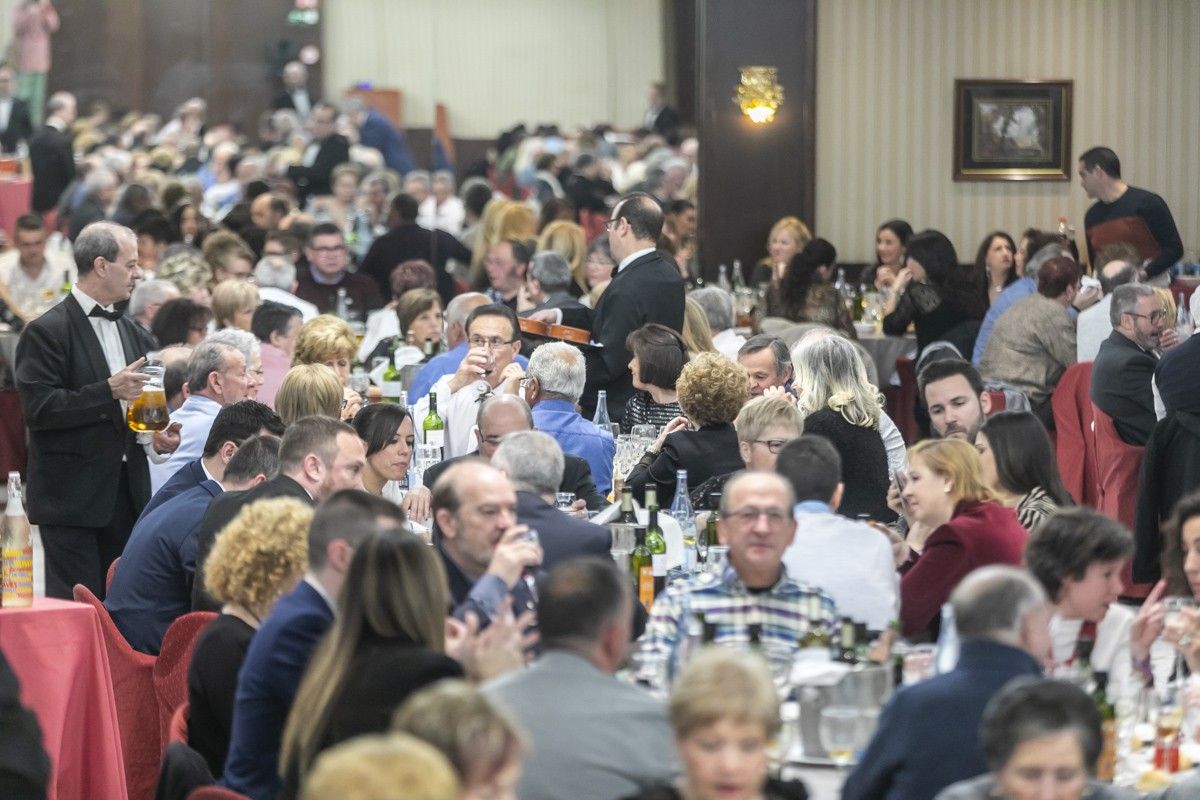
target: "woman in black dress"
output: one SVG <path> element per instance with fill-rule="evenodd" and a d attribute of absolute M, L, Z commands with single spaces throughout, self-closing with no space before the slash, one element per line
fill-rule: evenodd
<path fill-rule="evenodd" d="M 649 424 L 661 428 L 683 413 L 678 402 L 676 383 L 682 369 L 689 359 L 688 350 L 680 334 L 668 327 L 655 323 L 650 323 L 630 333 L 626 341 L 626 347 L 633 355 L 629 365 L 635 392 L 626 403 L 621 423 L 624 431 L 628 433 L 633 426 Z"/>

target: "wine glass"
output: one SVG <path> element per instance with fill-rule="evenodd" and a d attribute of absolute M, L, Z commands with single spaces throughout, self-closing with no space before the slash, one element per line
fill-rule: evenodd
<path fill-rule="evenodd" d="M 1164 626 L 1163 631 L 1164 637 L 1169 631 L 1175 634 L 1172 638 L 1178 639 L 1184 625 L 1182 613 L 1183 609 L 1196 609 L 1196 603 L 1194 599 L 1185 597 L 1168 597 L 1163 600 L 1164 610 Z M 1175 666 L 1172 677 L 1172 682 L 1183 680 L 1183 654 L 1176 648 L 1175 655 Z"/>
<path fill-rule="evenodd" d="M 826 752 L 839 769 L 845 769 L 852 762 L 855 750 L 860 740 L 860 712 L 856 707 L 846 706 L 827 706 L 820 711 L 819 733 L 820 741 Z"/>

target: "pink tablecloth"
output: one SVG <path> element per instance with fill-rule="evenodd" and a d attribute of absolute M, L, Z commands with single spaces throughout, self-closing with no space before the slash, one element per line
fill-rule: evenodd
<path fill-rule="evenodd" d="M 107 656 L 95 610 L 87 605 L 58 600 L 37 598 L 32 608 L 0 608 L 0 646 L 21 684 L 21 701 L 36 713 L 54 770 L 48 800 L 125 800 L 127 793 L 115 704 Z"/>
<path fill-rule="evenodd" d="M 32 180 L 25 178 L 10 180 L 0 180 L 0 227 L 2 227 L 10 242 L 13 241 L 16 221 L 20 215 L 31 212 L 31 204 Z"/>

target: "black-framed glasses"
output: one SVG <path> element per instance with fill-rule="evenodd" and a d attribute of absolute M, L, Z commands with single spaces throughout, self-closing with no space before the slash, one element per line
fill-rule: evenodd
<path fill-rule="evenodd" d="M 605 223 L 605 231 L 612 231 L 622 218 L 618 217 L 616 218 L 608 219 Z"/>
<path fill-rule="evenodd" d="M 770 440 L 753 440 L 753 443 L 765 445 L 771 454 L 779 454 L 789 440 L 775 439 Z"/>
<path fill-rule="evenodd" d="M 485 339 L 481 337 L 470 337 L 469 342 L 469 346 L 473 348 L 480 348 L 497 349 L 503 346 L 511 344 L 517 340 L 514 339 L 504 340 L 497 337 Z"/>
<path fill-rule="evenodd" d="M 1131 316 L 1137 318 L 1141 318 L 1148 319 L 1153 325 L 1163 321 L 1166 317 L 1166 313 L 1165 310 L 1159 309 L 1147 314 L 1142 314 L 1131 311 L 1125 312 Z"/>

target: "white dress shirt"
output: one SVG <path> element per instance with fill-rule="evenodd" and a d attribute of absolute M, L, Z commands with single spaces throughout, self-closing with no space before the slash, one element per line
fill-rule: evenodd
<path fill-rule="evenodd" d="M 48 245 L 45 249 L 43 266 L 39 274 L 32 278 L 21 268 L 19 251 L 14 248 L 0 255 L 0 281 L 6 286 L 13 301 L 23 313 L 29 316 L 39 315 L 62 299 L 63 295 L 62 288 L 64 283 L 73 284 L 76 278 L 76 268 L 72 259 L 58 248 Z"/>
<path fill-rule="evenodd" d="M 474 432 L 481 395 L 489 390 L 487 382 L 481 379 L 473 382 L 452 393 L 449 385 L 454 373 L 442 376 L 429 391 L 437 393 L 438 413 L 445 426 L 445 441 L 443 457 L 447 459 L 467 454 L 478 448 L 478 442 Z M 429 408 L 428 394 L 414 405 L 414 424 L 419 432 Z"/>
<path fill-rule="evenodd" d="M 10 121 L 13 104 L 13 100 L 10 96 L 9 98 L 0 98 L 0 131 L 7 131 Z"/>
<path fill-rule="evenodd" d="M 1077 362 L 1094 361 L 1102 343 L 1106 340 L 1113 330 L 1110 318 L 1112 294 L 1105 296 L 1093 306 L 1079 313 L 1076 324 L 1077 352 Z"/>
<path fill-rule="evenodd" d="M 105 357 L 111 376 L 123 370 L 127 365 L 124 349 L 120 337 L 116 321 L 106 319 L 102 317 L 94 317 L 88 316 L 88 320 L 96 334 Z M 75 285 L 71 291 L 86 316 L 99 304 Z M 106 311 L 114 311 L 113 305 L 100 307 Z"/>
<path fill-rule="evenodd" d="M 171 416 L 171 422 L 181 422 L 180 445 L 163 463 L 150 463 L 151 492 L 153 496 L 180 468 L 203 455 L 203 450 L 214 420 L 222 407 L 220 403 L 199 394 L 192 394 Z"/>

